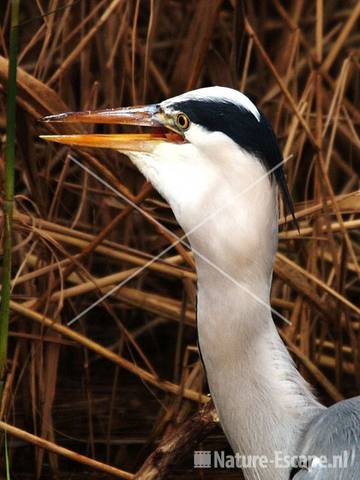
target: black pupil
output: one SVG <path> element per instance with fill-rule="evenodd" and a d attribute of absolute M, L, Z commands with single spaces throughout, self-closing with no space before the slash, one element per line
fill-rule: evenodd
<path fill-rule="evenodd" d="M 179 115 L 178 120 L 179 125 L 182 127 L 186 127 L 187 123 L 187 120 L 185 116 L 183 115 Z"/>

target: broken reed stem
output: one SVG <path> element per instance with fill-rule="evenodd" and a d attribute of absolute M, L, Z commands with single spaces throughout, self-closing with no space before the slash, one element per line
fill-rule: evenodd
<path fill-rule="evenodd" d="M 20 0 L 12 0 L 11 5 L 11 18 L 10 41 L 9 66 L 7 88 L 7 120 L 5 156 L 6 160 L 5 171 L 5 200 L 3 205 L 4 217 L 3 252 L 3 263 L 1 296 L 0 317 L 0 404 L 3 390 L 6 369 L 9 315 L 9 307 L 11 287 L 12 242 L 12 226 L 14 186 L 15 128 L 16 94 L 17 59 L 19 23 L 19 4 Z"/>
<path fill-rule="evenodd" d="M 134 477 L 134 480 L 160 480 L 167 477 L 169 470 L 188 454 L 193 451 L 198 443 L 214 430 L 219 421 L 218 416 L 212 401 L 209 401 L 205 406 L 184 422 L 176 426 L 169 434 L 162 438 L 158 447 L 150 454 Z"/>

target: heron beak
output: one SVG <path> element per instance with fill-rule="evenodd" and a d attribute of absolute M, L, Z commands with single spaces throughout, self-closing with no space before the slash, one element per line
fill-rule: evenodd
<path fill-rule="evenodd" d="M 76 112 L 68 112 L 44 117 L 40 120 L 44 122 L 69 123 L 89 123 L 114 124 L 134 126 L 142 126 L 154 128 L 154 132 L 146 133 L 100 134 L 45 135 L 41 135 L 40 138 L 50 141 L 70 145 L 87 147 L 106 148 L 114 149 L 123 152 L 139 152 L 152 153 L 155 147 L 164 142 L 180 143 L 184 140 L 181 135 L 171 130 L 160 110 L 159 105 L 154 104 L 148 106 L 119 108 L 90 111 Z"/>

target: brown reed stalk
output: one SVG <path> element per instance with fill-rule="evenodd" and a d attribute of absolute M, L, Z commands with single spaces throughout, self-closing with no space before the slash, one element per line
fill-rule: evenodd
<path fill-rule="evenodd" d="M 237 1 L 149 1 L 115 0 L 62 2 L 29 0 L 23 3 L 17 89 L 19 154 L 15 164 L 18 194 L 13 217 L 13 266 L 8 369 L 0 415 L 4 420 L 0 427 L 8 432 L 11 465 L 17 478 L 64 478 L 88 475 L 125 478 L 172 478 L 194 478 L 194 473 L 186 467 L 199 439 L 205 447 L 223 449 L 228 447 L 224 435 L 212 436 L 214 415 L 201 379 L 196 341 L 196 274 L 192 253 L 181 245 L 133 277 L 154 256 L 173 242 L 172 233 L 183 235 L 169 208 L 124 156 L 114 152 L 56 149 L 36 139 L 39 133 L 74 133 L 85 130 L 78 126 L 38 125 L 37 119 L 46 114 L 70 110 L 156 102 L 187 89 L 216 84 L 242 89 L 257 101 L 274 126 L 286 161 L 286 176 L 295 201 L 300 235 L 282 214 L 272 296 L 274 308 L 291 320 L 291 326 L 279 325 L 279 329 L 296 362 L 327 404 L 360 392 L 359 309 L 360 208 L 360 142 L 356 132 L 360 120 L 356 23 L 360 15 L 359 0 L 327 2 L 266 0 L 245 3 L 244 10 Z M 0 139 L 6 133 L 5 90 L 8 78 L 10 0 L 6 0 L 0 19 Z M 71 326 L 66 324 L 105 294 L 109 297 Z M 109 185 L 105 186 L 72 161 L 73 156 Z M 147 216 L 140 215 L 127 201 L 139 204 Z M 128 284 L 111 293 L 118 282 L 131 278 Z M 0 152 L 0 178 L 4 178 L 4 158 Z M 231 472 L 217 472 L 217 479 L 231 478 Z"/>

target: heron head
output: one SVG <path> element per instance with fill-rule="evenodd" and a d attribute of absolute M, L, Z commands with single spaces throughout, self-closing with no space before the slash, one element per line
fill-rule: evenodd
<path fill-rule="evenodd" d="M 226 205 L 230 204 L 227 221 L 241 222 L 250 228 L 258 228 L 250 218 L 258 206 L 259 222 L 267 222 L 267 212 L 260 206 L 264 203 L 269 203 L 269 195 L 273 196 L 272 178 L 276 178 L 291 209 L 292 205 L 285 183 L 282 167 L 282 158 L 273 131 L 263 115 L 245 95 L 233 89 L 222 87 L 209 87 L 192 91 L 149 106 L 66 113 L 44 117 L 42 121 L 51 122 L 107 123 L 149 127 L 150 133 L 113 134 L 47 135 L 42 137 L 48 140 L 78 146 L 110 148 L 125 153 L 170 204 L 179 222 L 186 232 L 191 230 L 201 219 Z M 272 201 L 270 208 L 275 209 Z M 252 232 L 244 232 L 249 236 Z"/>

